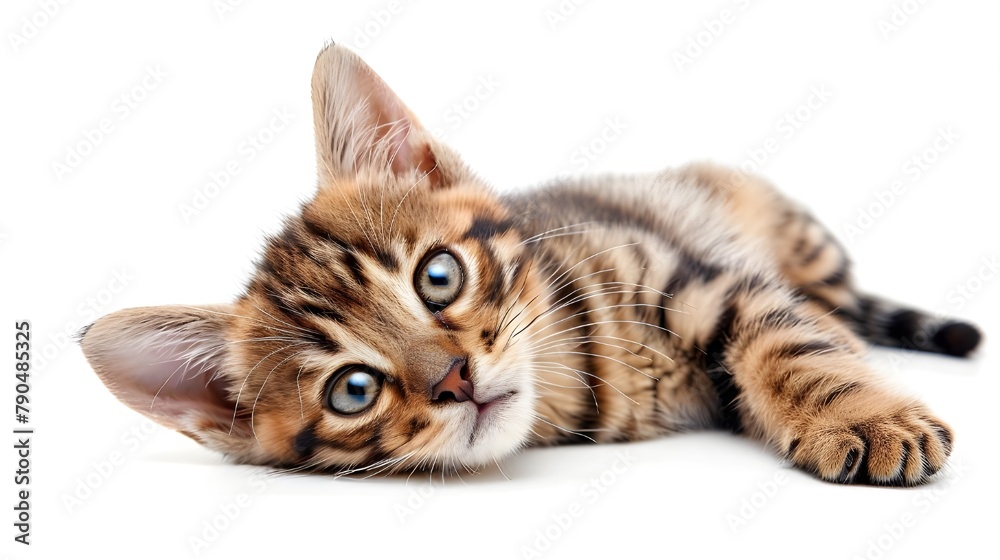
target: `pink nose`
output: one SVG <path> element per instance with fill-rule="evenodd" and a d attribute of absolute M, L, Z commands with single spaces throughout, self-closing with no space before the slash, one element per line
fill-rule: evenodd
<path fill-rule="evenodd" d="M 446 402 L 450 400 L 457 402 L 464 402 L 473 399 L 474 391 L 473 383 L 469 380 L 470 374 L 465 358 L 456 358 L 451 364 L 447 373 L 444 378 L 433 386 L 431 393 L 432 401 L 437 402 Z"/>

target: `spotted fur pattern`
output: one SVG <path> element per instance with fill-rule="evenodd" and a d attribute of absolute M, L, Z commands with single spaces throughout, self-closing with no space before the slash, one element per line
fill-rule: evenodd
<path fill-rule="evenodd" d="M 344 473 L 471 468 L 499 461 L 526 446 L 579 442 L 635 441 L 715 425 L 768 443 L 798 466 L 828 481 L 902 485 L 921 483 L 943 466 L 952 448 L 952 430 L 919 402 L 883 384 L 864 360 L 864 341 L 963 356 L 977 347 L 979 331 L 964 322 L 938 323 L 926 315 L 860 293 L 854 288 L 847 257 L 829 232 L 763 180 L 709 164 L 697 164 L 656 174 L 579 179 L 499 196 L 475 176 L 452 151 L 433 138 L 369 67 L 343 47 L 329 46 L 317 60 L 312 84 L 319 177 L 318 191 L 268 244 L 245 291 L 233 304 L 126 309 L 102 318 L 80 336 L 84 352 L 101 379 L 126 405 L 241 462 Z M 445 249 L 460 265 L 465 279 L 456 299 L 441 308 L 429 307 L 415 288 L 416 276 L 427 256 Z M 381 391 L 370 407 L 356 414 L 337 413 L 326 401 L 331 380 L 352 364 L 380 373 Z M 469 401 L 438 389 L 450 375 L 470 389 Z"/>

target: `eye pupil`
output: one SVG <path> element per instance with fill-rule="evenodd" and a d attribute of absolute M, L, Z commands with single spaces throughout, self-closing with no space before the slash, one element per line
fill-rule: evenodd
<path fill-rule="evenodd" d="M 371 376 L 366 373 L 359 372 L 350 375 L 346 382 L 346 393 L 359 401 L 364 401 L 369 390 L 373 380 Z"/>
<path fill-rule="evenodd" d="M 431 284 L 435 286 L 447 286 L 449 283 L 448 270 L 443 266 L 439 264 L 430 264 L 427 269 L 427 273 Z"/>

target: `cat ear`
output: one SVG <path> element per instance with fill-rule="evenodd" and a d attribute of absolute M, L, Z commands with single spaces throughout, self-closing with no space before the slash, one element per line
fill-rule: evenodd
<path fill-rule="evenodd" d="M 111 392 L 126 405 L 159 423 L 224 453 L 246 455 L 247 441 L 253 441 L 249 423 L 244 417 L 234 417 L 236 408 L 228 378 L 222 373 L 226 363 L 226 327 L 233 315 L 231 305 L 213 305 L 200 307 L 172 306 L 124 309 L 101 318 L 81 333 L 80 344 L 89 363 Z"/>
<path fill-rule="evenodd" d="M 332 44 L 320 53 L 315 64 L 312 80 L 312 97 L 318 168 L 321 186 L 340 178 L 357 176 L 360 172 L 391 173 L 397 176 L 411 174 L 427 178 L 433 187 L 447 186 L 467 176 L 468 169 L 451 150 L 436 140 L 378 75 L 354 53 L 343 46 Z"/>

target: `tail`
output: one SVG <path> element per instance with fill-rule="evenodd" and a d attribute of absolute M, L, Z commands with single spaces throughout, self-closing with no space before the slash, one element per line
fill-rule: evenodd
<path fill-rule="evenodd" d="M 936 317 L 924 312 L 904 307 L 877 297 L 868 295 L 859 295 L 857 309 L 840 308 L 835 311 L 858 335 L 873 344 L 965 357 L 978 346 L 982 338 L 979 329 L 970 323 Z"/>

